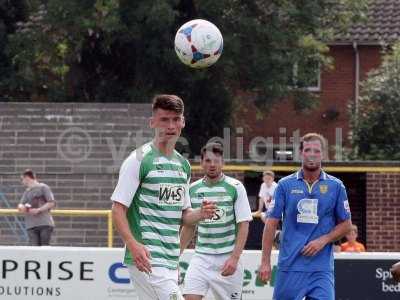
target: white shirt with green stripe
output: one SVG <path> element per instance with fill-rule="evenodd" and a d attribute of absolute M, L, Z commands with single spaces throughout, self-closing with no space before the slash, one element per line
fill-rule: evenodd
<path fill-rule="evenodd" d="M 120 169 L 118 183 L 111 197 L 111 201 L 116 201 L 128 207 L 127 216 L 131 232 L 136 240 L 146 246 L 151 255 L 151 265 L 177 269 L 180 249 L 179 240 L 179 232 L 182 216 L 182 211 L 190 207 L 189 186 L 191 170 L 189 162 L 176 151 L 170 156 L 163 155 L 151 142 L 133 151 L 123 163 Z M 129 264 L 133 263 L 131 254 L 126 248 L 124 263 Z"/>
<path fill-rule="evenodd" d="M 237 234 L 237 223 L 253 220 L 250 207 L 245 188 L 240 181 L 228 176 L 224 175 L 219 181 L 212 184 L 208 183 L 204 178 L 198 180 L 191 184 L 190 189 L 190 197 L 193 209 L 201 206 L 203 200 L 215 201 L 217 205 L 217 210 L 213 218 L 198 222 L 198 231 L 196 245 L 195 249 L 196 253 L 209 254 L 225 254 L 233 251 Z"/>

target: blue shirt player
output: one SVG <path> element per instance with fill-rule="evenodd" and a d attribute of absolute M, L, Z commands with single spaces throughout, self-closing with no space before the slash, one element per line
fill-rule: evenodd
<path fill-rule="evenodd" d="M 302 162 L 302 167 L 299 171 L 280 180 L 276 189 L 273 201 L 270 205 L 267 214 L 267 221 L 264 229 L 263 240 L 262 259 L 259 274 L 261 280 L 268 281 L 271 276 L 271 265 L 270 261 L 271 251 L 276 229 L 279 222 L 282 218 L 282 230 L 277 272 L 273 300 L 335 300 L 334 277 L 333 242 L 344 236 L 351 228 L 351 215 L 345 187 L 340 180 L 324 172 L 321 168 L 324 146 L 324 139 L 320 134 L 310 133 L 302 137 L 300 144 L 300 151 Z"/>

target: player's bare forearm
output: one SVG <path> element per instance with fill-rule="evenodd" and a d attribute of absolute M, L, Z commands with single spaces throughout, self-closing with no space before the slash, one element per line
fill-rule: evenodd
<path fill-rule="evenodd" d="M 249 221 L 246 221 L 238 223 L 238 231 L 236 239 L 234 248 L 231 255 L 232 256 L 238 259 L 239 259 L 242 253 L 246 243 L 248 235 L 249 229 Z"/>
<path fill-rule="evenodd" d="M 262 263 L 270 263 L 270 260 L 273 243 L 278 223 L 279 223 L 279 219 L 267 218 L 264 228 L 262 240 Z"/>
<path fill-rule="evenodd" d="M 180 253 L 182 254 L 183 252 L 188 246 L 194 235 L 196 226 L 194 225 L 186 225 L 182 226 L 180 234 Z"/>
<path fill-rule="evenodd" d="M 187 225 L 191 226 L 197 223 L 202 220 L 212 218 L 214 214 L 216 209 L 216 205 L 214 202 L 210 201 L 204 200 L 201 207 L 196 209 L 188 208 L 183 211 L 182 218 L 182 225 Z"/>
<path fill-rule="evenodd" d="M 273 242 L 277 226 L 280 220 L 278 219 L 267 218 L 265 224 L 263 233 L 262 246 L 262 255 L 261 264 L 258 271 L 258 276 L 262 282 L 266 282 L 270 279 L 272 274 L 271 263 L 271 254 Z"/>
<path fill-rule="evenodd" d="M 332 230 L 327 234 L 323 235 L 320 237 L 316 239 L 311 241 L 304 246 L 301 252 L 303 255 L 308 256 L 313 256 L 315 255 L 328 244 L 333 242 L 341 238 L 347 233 L 351 230 L 351 224 L 352 226 L 351 220 L 346 220 L 336 225 L 333 230 Z"/>
<path fill-rule="evenodd" d="M 221 270 L 221 275 L 224 276 L 229 276 L 235 273 L 237 268 L 238 263 L 246 242 L 249 228 L 249 223 L 248 221 L 238 222 L 238 234 L 237 234 L 234 248 L 230 256 L 225 262 Z"/>
<path fill-rule="evenodd" d="M 326 235 L 327 241 L 328 243 L 332 243 L 340 239 L 346 235 L 352 228 L 352 224 L 351 220 L 346 220 L 336 225 L 333 230 Z"/>
<path fill-rule="evenodd" d="M 137 242 L 133 236 L 130 229 L 126 214 L 128 208 L 122 204 L 118 202 L 113 202 L 112 209 L 112 214 L 113 222 L 118 232 L 125 243 L 128 247 L 128 244 L 136 244 Z"/>
<path fill-rule="evenodd" d="M 129 225 L 127 217 L 126 218 L 127 207 L 122 204 L 118 202 L 113 202 L 112 209 L 112 213 L 113 221 L 118 232 L 125 243 L 128 250 L 131 254 L 134 262 L 139 271 L 149 273 L 151 273 L 151 266 L 150 257 L 151 259 L 150 251 L 142 244 L 137 241 L 132 234 Z"/>

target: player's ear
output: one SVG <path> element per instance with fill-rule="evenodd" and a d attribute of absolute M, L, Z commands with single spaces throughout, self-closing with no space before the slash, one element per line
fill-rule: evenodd
<path fill-rule="evenodd" d="M 186 127 L 185 126 L 185 118 L 186 117 L 182 116 L 182 128 Z"/>
<path fill-rule="evenodd" d="M 149 126 L 150 128 L 154 128 L 154 117 L 150 117 L 149 120 Z"/>

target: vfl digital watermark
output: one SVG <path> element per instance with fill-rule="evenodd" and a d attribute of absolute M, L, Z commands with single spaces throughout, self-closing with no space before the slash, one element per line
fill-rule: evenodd
<path fill-rule="evenodd" d="M 299 147 L 302 133 L 298 130 L 288 133 L 286 128 L 279 128 L 279 133 L 278 137 L 270 137 L 256 136 L 251 138 L 245 137 L 243 128 L 224 128 L 222 137 L 218 136 L 210 137 L 206 143 L 217 142 L 223 146 L 225 161 L 229 161 L 253 163 L 261 163 L 272 166 L 275 161 L 284 162 L 289 161 L 298 162 L 301 160 Z M 148 131 L 139 130 L 134 132 L 127 132 L 126 135 L 118 138 L 110 137 L 105 137 L 98 140 L 102 152 L 110 154 L 111 163 L 106 167 L 112 169 L 119 168 L 121 163 L 134 149 L 139 160 L 145 155 L 141 146 L 152 140 L 148 135 Z M 79 127 L 72 127 L 62 132 L 58 138 L 57 146 L 57 150 L 60 156 L 65 160 L 72 163 L 81 163 L 89 159 L 94 150 L 93 145 L 94 140 L 91 136 L 89 132 Z M 326 140 L 323 156 L 325 160 L 330 160 L 329 155 L 333 156 L 334 161 L 343 161 L 343 139 L 342 128 L 335 128 L 335 144 L 330 146 Z M 187 150 L 190 149 L 191 141 L 182 135 L 173 142 L 180 148 L 185 150 L 181 154 L 186 158 L 190 158 L 196 162 L 200 162 L 200 153 L 191 156 Z"/>
<path fill-rule="evenodd" d="M 90 134 L 86 131 L 81 128 L 77 127 L 72 127 L 62 132 L 58 138 L 57 145 L 57 150 L 60 155 L 63 159 L 72 163 L 78 163 L 87 160 L 92 152 L 93 143 Z"/>

